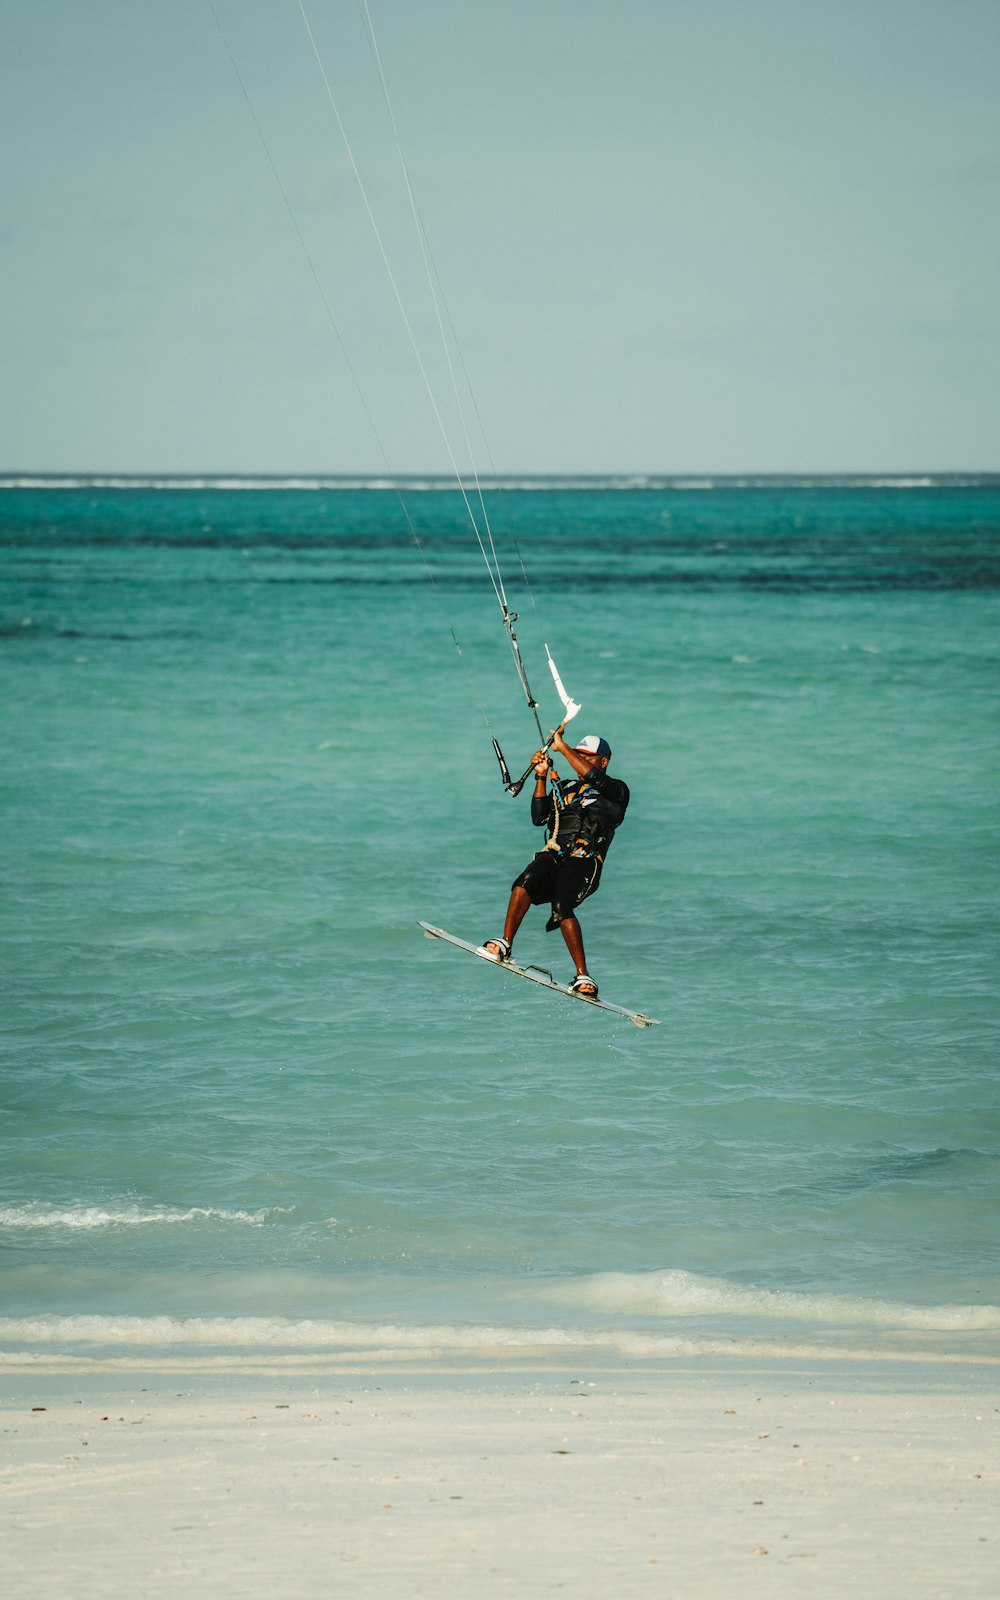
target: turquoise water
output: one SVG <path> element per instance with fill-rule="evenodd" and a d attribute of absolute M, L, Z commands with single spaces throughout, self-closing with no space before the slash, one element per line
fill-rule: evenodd
<path fill-rule="evenodd" d="M 536 847 L 527 802 L 504 795 L 477 698 L 518 772 L 535 745 L 475 539 L 456 492 L 427 480 L 404 488 L 434 586 L 392 491 L 360 483 L 0 482 L 2 558 L 4 979 L 0 1271 L 4 1342 L 442 1345 L 573 1339 L 666 1349 L 678 1342 L 995 1353 L 1000 1325 L 1000 1112 L 997 1085 L 997 695 L 1000 481 L 527 482 L 488 494 L 492 522 L 545 726 L 557 718 L 541 641 L 584 708 L 577 729 L 607 736 L 634 798 L 598 895 L 581 913 L 591 968 L 607 997 L 663 1019 L 647 1032 L 531 987 L 419 936 L 419 917 L 476 940 L 498 931 L 510 881 Z M 563 945 L 533 912 L 518 954 L 569 976 Z"/>

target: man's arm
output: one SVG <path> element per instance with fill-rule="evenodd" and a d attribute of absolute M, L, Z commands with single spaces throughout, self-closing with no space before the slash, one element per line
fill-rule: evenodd
<path fill-rule="evenodd" d="M 547 780 L 551 765 L 547 750 L 538 750 L 532 758 L 536 778 L 531 805 L 531 818 L 534 825 L 543 826 L 547 824 L 551 815 L 551 797 L 547 791 Z"/>
<path fill-rule="evenodd" d="M 556 732 L 553 736 L 553 748 L 563 755 L 580 777 L 585 779 L 605 797 L 620 807 L 623 816 L 629 802 L 629 792 L 626 785 L 620 780 L 609 776 L 606 771 L 607 761 L 599 762 L 589 762 L 578 754 L 566 744 L 560 733 Z"/>
<path fill-rule="evenodd" d="M 581 777 L 589 777 L 593 769 L 591 763 L 580 756 L 570 747 L 566 743 L 560 730 L 556 730 L 552 736 L 552 747 L 567 760 L 577 775 Z"/>

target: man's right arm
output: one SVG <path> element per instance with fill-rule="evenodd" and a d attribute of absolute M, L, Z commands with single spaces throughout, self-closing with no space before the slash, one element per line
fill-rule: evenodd
<path fill-rule="evenodd" d="M 550 821 L 552 813 L 552 797 L 547 791 L 547 779 L 551 764 L 547 751 L 537 751 L 533 759 L 536 780 L 531 802 L 531 821 L 536 826 L 545 826 Z"/>

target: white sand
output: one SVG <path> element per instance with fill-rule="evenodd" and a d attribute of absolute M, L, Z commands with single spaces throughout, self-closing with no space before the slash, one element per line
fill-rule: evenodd
<path fill-rule="evenodd" d="M 47 1359 L 0 1367 L 3 1408 L 3 1568 L 8 1596 L 226 1596 L 531 1597 L 563 1590 L 583 1600 L 639 1596 L 692 1600 L 861 1596 L 866 1600 L 994 1600 L 1000 1593 L 1000 1471 L 997 1453 L 1000 1371 L 992 1364 L 887 1363 L 741 1364 L 713 1360 L 462 1372 L 369 1367 L 351 1372 L 299 1361 L 271 1366 L 165 1361 L 146 1371 L 129 1362 Z"/>

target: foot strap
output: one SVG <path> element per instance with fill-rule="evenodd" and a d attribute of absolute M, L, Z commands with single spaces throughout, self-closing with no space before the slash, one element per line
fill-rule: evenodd
<path fill-rule="evenodd" d="M 581 973 L 576 975 L 570 987 L 572 993 L 588 999 L 596 999 L 598 995 L 598 987 L 595 981 L 586 973 Z"/>
<path fill-rule="evenodd" d="M 479 947 L 479 952 L 487 958 L 499 963 L 505 962 L 510 958 L 511 950 L 511 943 L 503 937 L 499 936 L 485 941 L 483 945 Z M 496 947 L 494 949 L 488 948 L 490 946 Z"/>

